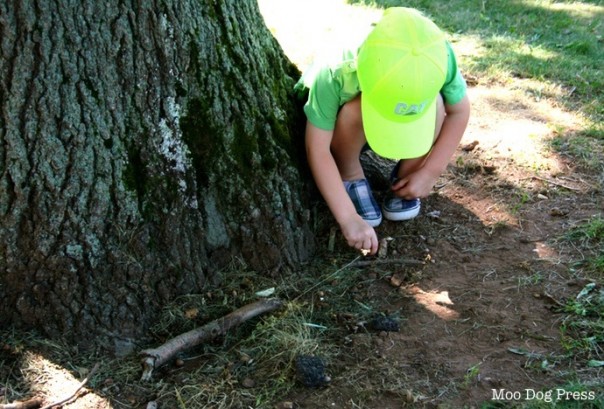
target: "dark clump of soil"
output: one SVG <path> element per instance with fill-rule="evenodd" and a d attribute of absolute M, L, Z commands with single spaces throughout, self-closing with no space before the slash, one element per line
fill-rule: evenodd
<path fill-rule="evenodd" d="M 298 378 L 302 384 L 308 387 L 318 387 L 327 385 L 330 381 L 330 377 L 325 374 L 325 362 L 321 357 L 305 355 L 300 355 L 296 357 L 296 372 Z"/>

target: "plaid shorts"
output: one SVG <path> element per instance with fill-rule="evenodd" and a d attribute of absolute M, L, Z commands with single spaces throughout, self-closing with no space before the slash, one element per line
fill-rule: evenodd
<path fill-rule="evenodd" d="M 374 198 L 369 185 L 366 179 L 359 179 L 361 180 L 344 181 L 344 186 L 350 198 L 354 205 L 357 212 L 370 226 L 375 227 L 381 223 L 382 217 L 381 211 L 379 206 Z"/>

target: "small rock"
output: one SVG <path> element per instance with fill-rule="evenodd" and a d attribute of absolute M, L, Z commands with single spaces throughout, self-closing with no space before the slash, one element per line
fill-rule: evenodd
<path fill-rule="evenodd" d="M 242 383 L 241 383 L 244 388 L 251 388 L 255 387 L 256 384 L 254 380 L 250 378 L 247 378 L 243 379 Z"/>
<path fill-rule="evenodd" d="M 378 258 L 383 258 L 387 257 L 388 253 L 388 239 L 386 238 L 382 238 L 379 243 L 378 254 Z"/>
<path fill-rule="evenodd" d="M 473 141 L 473 142 L 466 144 L 461 147 L 461 150 L 468 152 L 472 151 L 479 145 L 479 141 Z"/>
<path fill-rule="evenodd" d="M 552 208 L 550 211 L 550 215 L 554 217 L 563 217 L 569 214 L 569 211 L 565 209 L 556 208 Z"/>
<path fill-rule="evenodd" d="M 396 273 L 391 276 L 389 281 L 391 286 L 395 287 L 399 287 L 402 285 L 403 281 L 402 277 Z"/>
<path fill-rule="evenodd" d="M 253 362 L 253 359 L 247 354 L 243 352 L 241 352 L 239 358 L 240 362 L 247 365 Z"/>
<path fill-rule="evenodd" d="M 296 359 L 296 370 L 298 378 L 305 386 L 312 387 L 316 387 L 323 386 L 330 382 L 331 378 L 325 374 L 325 364 L 323 359 L 319 357 L 306 355 L 299 355 Z"/>
<path fill-rule="evenodd" d="M 294 404 L 293 402 L 285 401 L 276 405 L 276 409 L 292 409 L 294 408 Z"/>
<path fill-rule="evenodd" d="M 370 327 L 376 331 L 397 332 L 400 330 L 400 325 L 397 319 L 388 316 L 380 315 L 372 319 L 370 323 Z"/>

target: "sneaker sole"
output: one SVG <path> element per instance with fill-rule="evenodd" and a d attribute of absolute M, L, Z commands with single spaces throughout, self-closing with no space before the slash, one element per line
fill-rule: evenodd
<path fill-rule="evenodd" d="M 394 212 L 390 212 L 383 208 L 383 214 L 386 219 L 392 221 L 400 221 L 409 220 L 417 217 L 420 211 L 421 206 L 417 206 L 417 207 L 404 212 L 398 211 Z"/>
<path fill-rule="evenodd" d="M 368 225 L 372 227 L 376 227 L 380 225 L 382 221 L 382 217 L 378 218 L 380 219 L 373 219 L 369 220 L 367 219 L 363 219 Z"/>

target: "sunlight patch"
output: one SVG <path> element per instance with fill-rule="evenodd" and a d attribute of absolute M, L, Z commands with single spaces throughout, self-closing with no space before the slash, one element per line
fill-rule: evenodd
<path fill-rule="evenodd" d="M 262 15 L 268 28 L 277 39 L 287 56 L 299 69 L 303 70 L 317 58 L 321 58 L 336 52 L 341 53 L 342 45 L 360 44 L 372 28 L 372 23 L 377 22 L 382 14 L 382 10 L 358 5 L 348 5 L 345 0 L 308 0 L 303 2 L 296 0 L 259 0 L 258 4 Z"/>
<path fill-rule="evenodd" d="M 515 164 L 537 171 L 545 171 L 555 174 L 566 170 L 557 156 L 548 151 L 548 142 L 560 128 L 569 131 L 578 129 L 580 120 L 575 116 L 551 104 L 541 93 L 555 93 L 556 89 L 531 88 L 531 84 L 523 84 L 523 88 L 470 88 L 469 92 L 473 110 L 471 123 L 463 139 L 467 142 L 477 140 L 485 153 L 485 159 L 507 159 Z"/>
<path fill-rule="evenodd" d="M 560 256 L 557 250 L 548 244 L 544 242 L 537 242 L 533 250 L 538 256 L 542 260 L 549 261 L 555 263 L 560 263 Z"/>
<path fill-rule="evenodd" d="M 57 402 L 70 396 L 77 390 L 81 383 L 81 380 L 77 379 L 66 369 L 49 361 L 41 355 L 33 352 L 26 352 L 24 360 L 24 366 L 22 370 L 25 378 L 29 385 L 32 393 L 43 398 L 46 403 L 50 403 Z M 112 408 L 111 404 L 105 399 L 91 392 L 84 386 L 74 398 L 73 404 L 66 404 L 62 407 L 69 408 L 80 408 L 93 407 L 99 409 L 107 409 Z M 87 373 L 82 375 L 82 379 L 86 377 Z"/>
<path fill-rule="evenodd" d="M 602 6 L 580 2 L 574 1 L 576 2 L 564 3 L 557 2 L 550 4 L 538 4 L 535 6 L 539 6 L 545 9 L 557 11 L 562 11 L 581 18 L 595 18 L 597 13 L 604 13 L 604 7 Z"/>
<path fill-rule="evenodd" d="M 418 303 L 442 319 L 447 320 L 453 320 L 459 318 L 459 313 L 451 308 L 450 308 L 453 304 L 447 291 L 435 292 L 437 291 L 426 292 L 414 284 L 413 286 L 401 290 L 413 298 Z"/>

